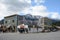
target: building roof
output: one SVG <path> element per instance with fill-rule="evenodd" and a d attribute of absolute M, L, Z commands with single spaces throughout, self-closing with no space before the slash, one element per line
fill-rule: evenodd
<path fill-rule="evenodd" d="M 4 17 L 5 18 L 13 17 L 14 16 L 23 16 L 21 15 L 16 14 L 12 15 Z"/>

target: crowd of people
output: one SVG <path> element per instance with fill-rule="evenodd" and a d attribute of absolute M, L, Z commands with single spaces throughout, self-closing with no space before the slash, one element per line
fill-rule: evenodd
<path fill-rule="evenodd" d="M 14 27 L 16 26 L 9 26 L 7 27 L 3 25 L 0 25 L 0 32 L 15 32 L 16 30 L 17 29 L 18 29 L 19 32 L 22 33 L 27 33 L 32 29 L 29 27 L 27 26 L 29 25 L 21 24 L 17 26 L 17 28 L 16 28 Z M 42 31 L 43 32 L 47 31 L 48 32 L 52 31 L 56 31 L 60 30 L 60 28 L 56 27 L 44 27 L 44 29 L 42 28 L 41 27 Z M 36 27 L 37 33 L 38 31 L 38 29 L 40 28 Z M 34 26 L 31 28 L 36 28 Z"/>
<path fill-rule="evenodd" d="M 0 25 L 0 32 L 4 32 L 2 33 L 7 32 L 15 32 L 15 26 L 11 27 L 13 26 L 10 26 Z"/>
<path fill-rule="evenodd" d="M 2 25 L 0 25 L 0 32 L 6 32 L 7 31 L 6 26 Z"/>
<path fill-rule="evenodd" d="M 0 32 L 15 32 L 16 29 L 19 29 L 17 30 L 21 33 L 25 32 L 23 33 L 28 33 L 28 25 L 21 24 L 17 26 L 17 28 L 15 28 L 15 26 L 7 26 L 7 27 L 3 25 L 0 25 Z"/>

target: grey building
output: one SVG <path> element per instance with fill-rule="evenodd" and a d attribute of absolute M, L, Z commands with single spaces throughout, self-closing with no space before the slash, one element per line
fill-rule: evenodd
<path fill-rule="evenodd" d="M 44 29 L 44 27 L 52 27 L 52 20 L 46 17 L 42 17 L 38 20 L 38 24 L 36 24 Z"/>
<path fill-rule="evenodd" d="M 17 26 L 23 23 L 25 19 L 24 16 L 21 16 L 16 14 L 14 15 L 4 17 L 4 24 L 6 27 L 10 26 L 15 28 L 15 31 L 17 31 Z"/>
<path fill-rule="evenodd" d="M 4 19 L 3 19 L 1 20 L 0 21 L 0 25 L 4 25 Z"/>

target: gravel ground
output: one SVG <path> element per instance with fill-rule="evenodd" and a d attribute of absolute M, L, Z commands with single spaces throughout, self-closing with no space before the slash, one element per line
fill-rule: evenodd
<path fill-rule="evenodd" d="M 16 33 L 0 33 L 0 40 L 60 40 L 60 31 L 56 31 L 58 32 L 54 32 L 44 33 L 27 33 L 29 34 L 25 33 L 26 34 L 22 33 L 22 34 L 18 32 Z"/>

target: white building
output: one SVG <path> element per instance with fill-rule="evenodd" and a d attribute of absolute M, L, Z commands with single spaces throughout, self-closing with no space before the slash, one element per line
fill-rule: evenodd
<path fill-rule="evenodd" d="M 52 25 L 52 20 L 46 17 L 42 17 L 38 20 L 38 24 L 36 24 L 44 29 L 44 27 L 51 27 Z"/>

